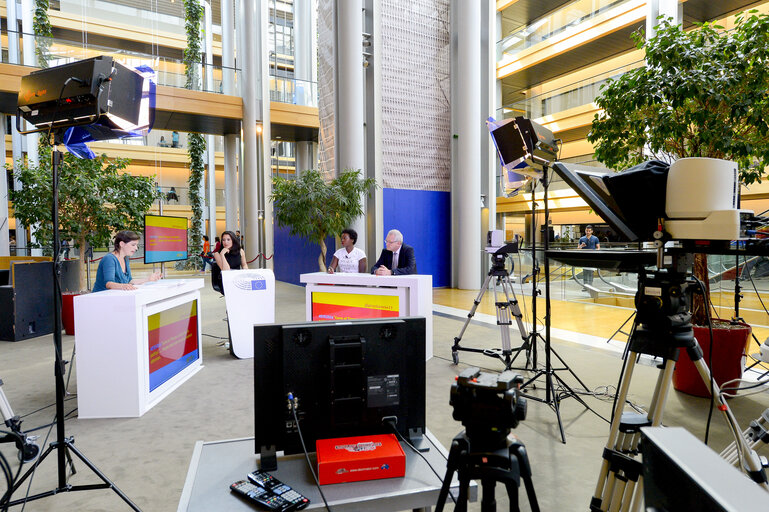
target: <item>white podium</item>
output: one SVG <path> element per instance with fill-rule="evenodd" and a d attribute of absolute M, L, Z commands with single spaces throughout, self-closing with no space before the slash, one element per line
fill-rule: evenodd
<path fill-rule="evenodd" d="M 426 327 L 425 353 L 427 361 L 433 356 L 432 317 L 432 275 L 417 275 L 379 276 L 370 274 L 348 273 L 338 273 L 332 274 L 318 272 L 300 275 L 300 282 L 306 283 L 306 321 L 313 321 L 416 316 L 426 317 Z"/>
<path fill-rule="evenodd" d="M 203 279 L 165 280 L 147 283 L 132 291 L 111 290 L 74 297 L 75 332 L 78 398 L 78 417 L 84 418 L 140 417 L 202 368 L 200 291 L 204 283 Z"/>
<path fill-rule="evenodd" d="M 226 306 L 231 338 L 231 352 L 238 358 L 253 358 L 254 350 L 254 324 L 270 324 L 275 322 L 275 279 L 272 270 L 266 269 L 243 269 L 222 271 L 222 282 L 225 293 Z"/>

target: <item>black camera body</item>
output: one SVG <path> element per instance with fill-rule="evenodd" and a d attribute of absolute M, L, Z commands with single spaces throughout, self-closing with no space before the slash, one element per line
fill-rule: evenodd
<path fill-rule="evenodd" d="M 526 416 L 527 404 L 526 399 L 521 396 L 519 388 L 523 381 L 522 376 L 512 371 L 505 371 L 499 374 L 482 372 L 476 367 L 470 367 L 461 372 L 451 389 L 450 398 L 450 403 L 453 407 L 453 418 L 463 424 L 469 431 L 488 430 L 505 431 L 505 436 L 511 428 L 515 428 Z"/>

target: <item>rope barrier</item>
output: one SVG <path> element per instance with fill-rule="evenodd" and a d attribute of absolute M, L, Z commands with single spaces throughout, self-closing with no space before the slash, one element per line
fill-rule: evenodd
<path fill-rule="evenodd" d="M 263 253 L 255 256 L 252 260 L 248 261 L 247 260 L 247 264 L 251 264 L 252 263 L 261 257 L 265 257 L 265 261 L 272 259 L 274 256 L 274 254 L 268 257 L 264 254 Z"/>

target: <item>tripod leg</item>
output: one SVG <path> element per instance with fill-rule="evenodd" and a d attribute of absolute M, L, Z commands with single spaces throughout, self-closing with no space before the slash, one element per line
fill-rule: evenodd
<path fill-rule="evenodd" d="M 615 407 L 613 414 L 609 435 L 604 453 L 604 457 L 595 491 L 591 503 L 591 508 L 598 508 L 602 506 L 605 499 L 604 494 L 604 488 L 607 483 L 607 478 L 609 474 L 610 462 L 606 455 L 607 451 L 614 449 L 618 436 L 622 413 L 626 401 L 630 383 L 638 354 L 632 351 L 627 354 L 627 366 L 619 388 Z"/>
<path fill-rule="evenodd" d="M 454 338 L 454 343 L 452 347 L 452 355 L 454 364 L 458 364 L 458 356 L 457 352 L 461 340 L 465 332 L 481 301 L 484 294 L 485 293 L 492 278 L 492 274 L 490 272 L 480 289 L 466 320 L 461 329 L 459 335 Z"/>
<path fill-rule="evenodd" d="M 493 478 L 485 478 L 481 480 L 482 488 L 481 512 L 496 512 L 496 507 L 495 492 L 496 482 Z M 517 511 L 517 487 L 514 486 L 516 494 L 515 499 L 516 508 L 515 511 Z M 512 496 L 511 498 L 511 507 L 513 503 Z M 511 508 L 511 511 L 515 510 Z"/>
<path fill-rule="evenodd" d="M 444 505 L 449 493 L 452 479 L 457 467 L 457 458 L 461 456 L 457 451 L 458 448 L 457 441 L 453 441 L 447 462 L 447 468 L 436 506 L 436 512 L 442 512 Z"/>

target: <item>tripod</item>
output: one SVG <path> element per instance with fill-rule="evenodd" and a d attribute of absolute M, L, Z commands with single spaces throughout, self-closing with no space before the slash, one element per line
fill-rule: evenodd
<path fill-rule="evenodd" d="M 466 351 L 479 353 L 499 359 L 505 364 L 505 370 L 509 370 L 513 362 L 522 350 L 527 352 L 527 366 L 529 359 L 529 350 L 531 346 L 528 342 L 528 333 L 522 321 L 522 316 L 505 263 L 507 254 L 517 251 L 517 244 L 508 244 L 492 254 L 492 266 L 458 335 L 454 339 L 454 343 L 452 347 L 452 358 L 455 365 L 459 363 L 458 351 Z M 479 349 L 460 346 L 460 342 L 492 280 L 494 280 L 493 287 L 497 324 L 500 328 L 502 343 L 502 348 L 484 349 Z M 509 328 L 512 324 L 512 317 L 516 320 L 519 331 L 524 342 L 520 347 L 513 349 L 511 345 Z M 502 289 L 499 295 L 504 294 L 504 300 L 498 300 L 498 288 Z M 511 355 L 516 352 L 515 358 Z"/>
<path fill-rule="evenodd" d="M 628 344 L 625 372 L 621 380 L 597 486 L 590 504 L 590 511 L 639 511 L 642 503 L 642 463 L 632 458 L 639 453 L 638 446 L 642 427 L 660 425 L 672 379 L 673 369 L 681 348 L 685 348 L 707 387 L 711 389 L 717 406 L 723 413 L 737 439 L 737 449 L 742 455 L 748 475 L 769 490 L 760 460 L 741 434 L 736 421 L 725 401 L 720 396 L 720 391 L 703 359 L 702 351 L 693 334 L 687 289 L 693 284 L 674 266 L 672 272 L 658 271 L 648 274 L 640 273 L 638 292 L 636 296 L 636 322 Z M 642 353 L 663 359 L 648 413 L 622 413 L 636 362 Z"/>
<path fill-rule="evenodd" d="M 505 429 L 495 432 L 477 432 L 472 436 L 466 431 L 461 432 L 452 441 L 447 464 L 447 469 L 436 507 L 436 512 L 442 512 L 454 472 L 457 472 L 459 481 L 459 493 L 454 512 L 466 512 L 470 479 L 481 479 L 482 491 L 481 512 L 492 512 L 496 511 L 495 490 L 496 481 L 504 484 L 509 498 L 509 512 L 519 512 L 518 497 L 518 489 L 523 479 L 532 512 L 540 512 L 531 477 L 531 470 L 525 447 L 521 441 L 508 439 L 509 429 Z M 483 443 L 477 443 L 478 450 L 474 451 L 471 437 L 483 439 Z M 488 446 L 490 436 L 492 446 Z"/>
<path fill-rule="evenodd" d="M 39 447 L 34 443 L 32 439 L 27 437 L 21 429 L 21 420 L 14 414 L 10 404 L 2 389 L 3 382 L 0 378 L 0 417 L 2 417 L 5 425 L 10 429 L 10 432 L 4 436 L 0 437 L 0 443 L 15 443 L 19 451 L 20 460 L 27 462 L 33 460 L 39 453 Z"/>
<path fill-rule="evenodd" d="M 58 486 L 52 490 L 8 502 L 9 507 L 65 492 L 101 489 L 111 489 L 135 511 L 141 512 L 140 508 L 136 505 L 108 478 L 75 447 L 73 437 L 65 437 L 64 410 L 65 385 L 64 380 L 66 362 L 62 356 L 62 320 L 61 316 L 60 263 L 59 253 L 60 245 L 59 235 L 58 194 L 58 173 L 63 154 L 56 149 L 56 144 L 62 143 L 63 129 L 57 129 L 54 134 L 54 148 L 52 152 L 52 213 L 54 260 L 53 269 L 53 306 L 54 320 L 53 337 L 55 353 L 56 417 L 57 437 L 27 471 L 16 481 L 8 494 L 9 498 L 51 453 L 56 452 L 58 468 Z M 75 473 L 70 453 L 76 456 L 104 483 L 83 485 L 71 485 L 67 483 L 66 467 L 68 458 L 71 469 Z"/>

